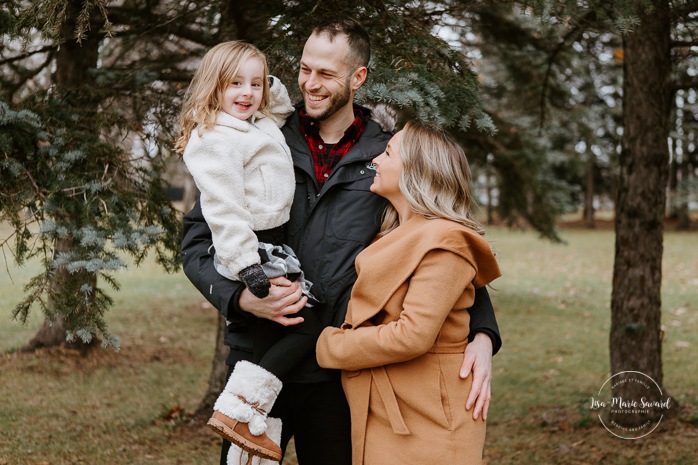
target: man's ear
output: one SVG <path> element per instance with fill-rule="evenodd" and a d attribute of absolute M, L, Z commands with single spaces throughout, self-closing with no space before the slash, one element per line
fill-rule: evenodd
<path fill-rule="evenodd" d="M 362 86 L 366 79 L 368 71 L 367 68 L 362 66 L 356 69 L 353 74 L 351 78 L 351 89 L 355 92 Z"/>

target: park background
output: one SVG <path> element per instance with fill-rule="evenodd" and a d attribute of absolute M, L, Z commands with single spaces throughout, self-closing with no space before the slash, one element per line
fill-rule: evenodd
<path fill-rule="evenodd" d="M 491 464 L 546 463 L 695 463 L 698 432 L 695 348 L 697 344 L 698 242 L 696 231 L 696 42 L 694 31 L 698 2 L 456 1 L 263 2 L 249 5 L 220 1 L 11 1 L 0 7 L 0 93 L 0 269 L 0 464 L 216 463 L 219 440 L 203 426 L 205 407 L 220 385 L 220 317 L 182 275 L 177 258 L 181 216 L 196 195 L 172 146 L 180 100 L 203 52 L 216 43 L 231 39 L 250 40 L 268 53 L 271 67 L 298 99 L 295 77 L 301 45 L 315 21 L 339 13 L 352 14 L 368 28 L 374 47 L 369 79 L 358 98 L 364 104 L 387 106 L 400 121 L 423 118 L 446 127 L 465 147 L 475 175 L 482 220 L 504 273 L 491 290 L 505 345 L 494 360 L 493 398 L 484 460 Z M 678 406 L 648 437 L 629 442 L 609 435 L 589 407 L 589 399 L 618 368 L 642 370 L 658 380 Z"/>

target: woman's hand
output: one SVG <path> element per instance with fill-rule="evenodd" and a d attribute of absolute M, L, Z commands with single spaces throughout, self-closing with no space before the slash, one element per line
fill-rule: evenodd
<path fill-rule="evenodd" d="M 470 410 L 474 403 L 473 415 L 473 419 L 477 420 L 481 413 L 483 420 L 486 420 L 491 396 L 492 354 L 493 348 L 491 339 L 487 334 L 479 333 L 475 335 L 474 340 L 467 345 L 465 350 L 463 363 L 460 372 L 460 377 L 464 379 L 468 377 L 472 372 L 472 381 L 471 390 L 466 403 L 466 410 Z"/>

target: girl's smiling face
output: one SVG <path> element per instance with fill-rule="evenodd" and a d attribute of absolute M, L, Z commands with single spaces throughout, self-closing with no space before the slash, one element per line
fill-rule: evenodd
<path fill-rule="evenodd" d="M 261 59 L 252 57 L 243 63 L 229 86 L 224 91 L 221 104 L 222 110 L 232 116 L 241 120 L 248 120 L 258 109 L 262 102 L 265 75 L 264 74 L 264 65 Z"/>

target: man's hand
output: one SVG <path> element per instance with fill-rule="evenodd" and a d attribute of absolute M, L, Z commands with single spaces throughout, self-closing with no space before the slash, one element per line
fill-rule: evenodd
<path fill-rule="evenodd" d="M 493 348 L 492 342 L 489 336 L 483 333 L 477 333 L 473 341 L 466 346 L 463 363 L 460 372 L 460 377 L 464 379 L 468 377 L 472 371 L 472 383 L 471 390 L 466 403 L 466 410 L 470 410 L 475 405 L 473 412 L 473 419 L 477 420 L 482 412 L 482 419 L 486 421 L 491 395 L 492 355 Z"/>
<path fill-rule="evenodd" d="M 307 297 L 302 295 L 301 289 L 298 282 L 291 282 L 288 279 L 281 277 L 271 279 L 271 286 L 268 295 L 261 299 L 257 298 L 246 288 L 241 292 L 239 300 L 239 305 L 241 309 L 259 318 L 265 318 L 278 323 L 284 326 L 288 326 L 298 324 L 304 322 L 303 317 L 287 318 L 287 315 L 293 315 L 302 309 L 305 305 L 307 301 Z"/>

